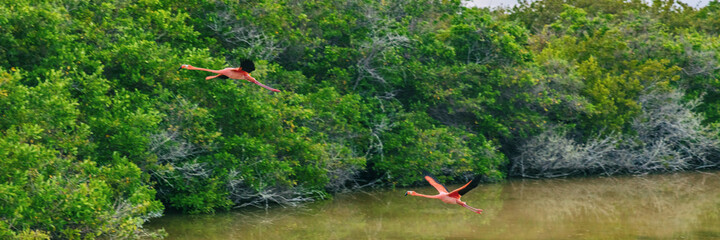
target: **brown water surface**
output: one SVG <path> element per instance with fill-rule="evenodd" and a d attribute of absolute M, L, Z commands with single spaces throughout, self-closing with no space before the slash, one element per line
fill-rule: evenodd
<path fill-rule="evenodd" d="M 189 215 L 171 214 L 152 221 L 145 226 L 151 229 L 164 228 L 169 234 L 168 239 L 720 239 L 720 172 L 695 172 L 663 175 L 537 180 L 512 180 L 495 184 L 482 184 L 462 198 L 471 206 L 484 209 L 484 214 L 480 215 L 459 206 L 445 204 L 438 200 L 403 196 L 406 188 L 335 195 L 335 199 L 311 203 L 299 208 L 274 207 L 267 210 L 248 209 L 210 215 Z M 436 194 L 432 187 L 412 188 L 419 193 Z"/>

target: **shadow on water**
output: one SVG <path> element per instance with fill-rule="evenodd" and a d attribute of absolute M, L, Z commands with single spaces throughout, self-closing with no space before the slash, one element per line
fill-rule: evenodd
<path fill-rule="evenodd" d="M 146 227 L 153 229 L 164 228 L 169 234 L 169 239 L 720 239 L 720 173 L 683 173 L 664 175 L 538 180 L 512 180 L 502 183 L 481 185 L 462 198 L 468 204 L 485 210 L 484 214 L 478 215 L 459 206 L 445 204 L 435 200 L 402 196 L 407 189 L 386 190 L 337 195 L 333 200 L 312 203 L 299 208 L 274 208 L 267 211 L 254 209 L 208 215 L 187 215 L 173 214 L 151 221 Z M 412 189 L 421 193 L 435 194 L 435 190 L 430 187 Z"/>

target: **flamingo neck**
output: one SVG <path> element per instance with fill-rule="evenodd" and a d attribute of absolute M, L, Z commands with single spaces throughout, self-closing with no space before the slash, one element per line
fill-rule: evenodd
<path fill-rule="evenodd" d="M 215 73 L 219 73 L 219 71 L 210 69 L 194 67 L 192 66 L 188 66 L 187 70 L 197 70 L 210 72 Z"/>
<path fill-rule="evenodd" d="M 421 194 L 413 192 L 411 195 L 413 196 L 417 196 L 422 197 L 434 199 L 438 199 L 441 197 L 438 195 L 429 195 Z"/>

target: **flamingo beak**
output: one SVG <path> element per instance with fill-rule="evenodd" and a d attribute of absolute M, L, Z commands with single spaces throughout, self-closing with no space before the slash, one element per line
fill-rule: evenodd
<path fill-rule="evenodd" d="M 407 196 L 409 192 L 409 191 L 405 193 L 404 196 Z"/>
<path fill-rule="evenodd" d="M 184 67 L 182 66 L 177 69 L 178 70 L 180 70 Z"/>

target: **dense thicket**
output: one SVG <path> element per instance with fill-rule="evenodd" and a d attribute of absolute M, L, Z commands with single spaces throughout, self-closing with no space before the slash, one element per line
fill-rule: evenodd
<path fill-rule="evenodd" d="M 168 207 L 194 213 L 244 206 L 290 205 L 369 185 L 408 185 L 418 182 L 421 169 L 435 173 L 443 181 L 463 181 L 479 173 L 495 180 L 507 176 L 546 177 L 585 174 L 642 173 L 718 166 L 718 125 L 720 121 L 718 1 L 698 10 L 672 1 L 628 1 L 542 0 L 506 10 L 467 9 L 458 1 L 375 1 L 365 0 L 283 1 L 135 0 L 101 1 L 60 1 L 0 0 L 0 238 L 128 238 L 158 234 L 143 232 L 142 224 Z M 218 69 L 237 65 L 243 58 L 256 60 L 255 79 L 283 91 L 275 94 L 244 81 L 203 79 L 210 73 L 175 70 L 182 64 Z"/>

